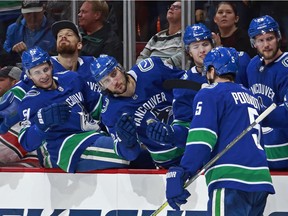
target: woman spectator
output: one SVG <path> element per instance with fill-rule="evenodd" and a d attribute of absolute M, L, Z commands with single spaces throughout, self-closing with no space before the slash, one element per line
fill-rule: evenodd
<path fill-rule="evenodd" d="M 237 10 L 235 3 L 226 1 L 220 1 L 216 8 L 216 12 L 214 17 L 214 21 L 218 27 L 220 39 L 221 39 L 221 44 L 225 47 L 233 47 L 237 50 L 240 51 L 238 50 L 244 51 L 248 53 L 250 57 L 256 56 L 256 52 L 252 48 L 250 45 L 250 41 L 247 32 L 237 26 L 237 24 L 239 20 L 239 18 Z"/>

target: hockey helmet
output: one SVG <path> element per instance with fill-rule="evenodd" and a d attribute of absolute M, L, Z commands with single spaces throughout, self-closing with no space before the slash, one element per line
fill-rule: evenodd
<path fill-rule="evenodd" d="M 27 50 L 22 53 L 22 65 L 26 74 L 28 75 L 29 70 L 32 68 L 44 63 L 48 63 L 51 64 L 50 57 L 48 53 L 40 48 L 41 47 L 36 46 Z"/>
<path fill-rule="evenodd" d="M 239 57 L 238 53 L 234 48 L 222 47 L 216 47 L 211 50 L 206 56 L 203 63 L 204 64 L 204 68 L 203 72 L 205 76 L 207 72 L 212 65 L 215 69 L 217 75 L 232 74 L 236 74 L 238 71 Z"/>
<path fill-rule="evenodd" d="M 280 29 L 278 24 L 271 16 L 267 15 L 257 18 L 254 18 L 251 22 L 249 26 L 248 32 L 250 39 L 252 47 L 254 47 L 254 40 L 257 35 L 261 35 L 266 33 L 269 32 L 275 32 L 277 37 L 280 39 L 281 39 L 281 34 Z"/>
<path fill-rule="evenodd" d="M 210 40 L 214 47 L 214 42 L 212 38 L 212 34 L 211 32 L 204 24 L 200 23 L 198 24 L 194 24 L 190 26 L 187 26 L 185 30 L 183 40 L 185 47 L 186 50 L 189 50 L 189 45 L 194 42 L 205 40 Z"/>
<path fill-rule="evenodd" d="M 119 65 L 117 61 L 114 57 L 106 55 L 101 55 L 93 61 L 90 66 L 90 68 L 92 75 L 100 87 L 102 88 L 104 87 L 101 82 L 101 80 L 109 74 Z"/>

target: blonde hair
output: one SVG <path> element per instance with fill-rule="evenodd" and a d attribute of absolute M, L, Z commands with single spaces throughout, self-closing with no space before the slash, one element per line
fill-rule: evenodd
<path fill-rule="evenodd" d="M 87 0 L 85 1 L 91 3 L 93 12 L 100 11 L 102 16 L 101 15 L 102 22 L 106 21 L 107 18 L 109 13 L 109 7 L 106 1 L 104 0 Z"/>

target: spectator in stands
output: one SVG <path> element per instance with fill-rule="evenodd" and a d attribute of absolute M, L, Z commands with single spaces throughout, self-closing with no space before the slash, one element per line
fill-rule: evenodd
<path fill-rule="evenodd" d="M 0 1 L 0 38 L 1 44 L 5 41 L 6 35 L 6 31 L 8 26 L 14 22 L 15 22 L 17 18 L 21 15 L 21 1 Z"/>
<path fill-rule="evenodd" d="M 1 97 L 13 86 L 20 80 L 21 72 L 22 72 L 19 68 L 11 66 L 9 66 L 1 68 L 0 73 L 0 97 Z"/>
<path fill-rule="evenodd" d="M 78 21 L 82 31 L 83 40 L 82 42 L 83 46 L 81 51 L 81 55 L 91 55 L 97 57 L 101 54 L 105 54 L 110 55 L 116 58 L 119 62 L 123 63 L 123 45 L 118 36 L 112 29 L 110 24 L 107 19 L 109 12 L 109 7 L 106 1 L 100 0 L 85 0 L 80 9 L 78 16 Z"/>
<path fill-rule="evenodd" d="M 181 39 L 182 41 L 181 34 L 181 1 L 175 1 L 168 9 L 166 17 L 168 21 L 169 25 L 168 29 L 159 32 L 152 37 L 148 42 L 138 57 L 135 63 L 139 63 L 142 60 L 154 56 L 160 57 L 163 60 L 169 60 L 175 67 L 181 68 L 182 64 L 182 44 Z M 178 57 L 180 52 L 180 58 Z"/>
<path fill-rule="evenodd" d="M 256 54 L 255 50 L 251 48 L 248 33 L 237 26 L 237 24 L 239 20 L 238 12 L 237 11 L 236 4 L 232 2 L 220 1 L 222 2 L 219 2 L 216 8 L 216 13 L 214 17 L 214 21 L 218 27 L 220 37 L 222 45 L 225 47 L 232 47 L 239 51 L 244 51 L 248 53 L 250 57 L 252 57 Z"/>
<path fill-rule="evenodd" d="M 28 152 L 24 150 L 21 146 L 18 141 L 18 134 L 20 130 L 20 125 L 17 123 L 10 128 L 6 133 L 0 135 L 0 162 L 1 166 L 20 166 L 20 165 L 29 167 L 34 166 L 38 167 L 39 164 L 36 152 Z M 14 86 L 16 82 L 20 80 L 20 78 L 22 71 L 20 68 L 13 66 L 4 66 L 0 71 L 0 95 L 1 97 L 7 92 Z M 0 107 L 6 106 L 7 99 L 0 101 Z M 0 123 L 4 120 L 2 117 L 3 111 L 0 111 Z M 9 93 L 4 96 L 10 98 L 14 95 Z"/>
<path fill-rule="evenodd" d="M 15 63 L 21 62 L 21 55 L 23 51 L 36 45 L 40 47 L 46 51 L 52 53 L 55 51 L 55 40 L 52 34 L 49 22 L 44 14 L 44 6 L 42 2 L 37 0 L 31 1 L 24 0 L 22 3 L 22 7 L 21 12 L 23 16 L 19 17 L 16 22 L 13 23 L 8 27 L 6 35 L 6 39 L 3 46 L 6 51 L 14 56 Z"/>

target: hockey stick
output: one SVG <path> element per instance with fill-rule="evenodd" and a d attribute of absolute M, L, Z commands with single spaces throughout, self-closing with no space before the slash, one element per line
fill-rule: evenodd
<path fill-rule="evenodd" d="M 163 88 L 167 89 L 182 88 L 191 89 L 197 91 L 199 91 L 201 88 L 202 84 L 194 81 L 189 80 L 175 79 L 168 79 L 170 80 L 165 80 L 163 83 Z"/>
<path fill-rule="evenodd" d="M 245 129 L 236 137 L 235 137 L 233 141 L 232 141 L 220 152 L 216 155 L 209 161 L 203 166 L 201 170 L 185 183 L 184 188 L 186 188 L 200 176 L 213 164 L 221 157 L 233 146 L 248 132 L 257 124 L 263 120 L 266 117 L 276 108 L 276 104 L 274 103 L 272 103 L 261 115 L 257 116 L 259 117 Z M 167 200 L 166 202 L 161 205 L 158 209 L 153 212 L 150 216 L 155 216 L 159 214 L 168 204 Z"/>

